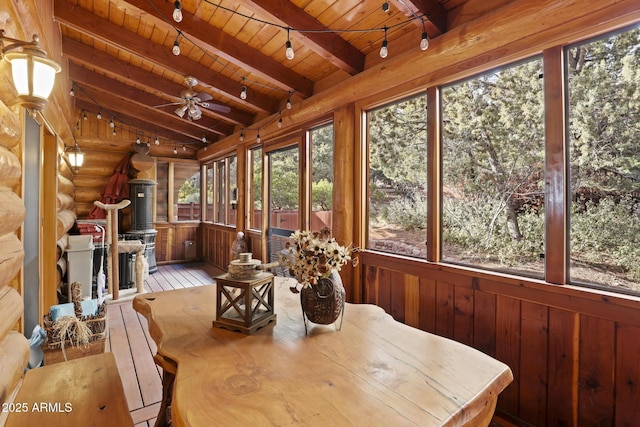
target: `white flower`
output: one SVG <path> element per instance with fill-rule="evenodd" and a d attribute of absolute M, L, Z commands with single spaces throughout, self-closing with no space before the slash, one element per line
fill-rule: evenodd
<path fill-rule="evenodd" d="M 352 246 L 347 247 L 339 245 L 335 239 L 330 236 L 330 231 L 327 227 L 319 232 L 297 230 L 290 236 L 291 242 L 288 243 L 287 254 L 281 261 L 284 265 L 288 267 L 291 275 L 297 278 L 298 282 L 304 287 L 317 283 L 318 279 L 329 277 L 332 272 L 338 272 L 347 262 L 352 261 L 351 254 L 354 250 Z"/>

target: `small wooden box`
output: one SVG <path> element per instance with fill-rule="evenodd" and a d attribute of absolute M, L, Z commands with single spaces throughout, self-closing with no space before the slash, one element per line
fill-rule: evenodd
<path fill-rule="evenodd" d="M 216 278 L 216 318 L 212 326 L 243 332 L 247 334 L 251 334 L 268 323 L 277 319 L 274 310 L 274 297 L 273 274 L 265 272 L 254 278 L 246 279 L 231 279 L 229 275 L 225 274 Z"/>

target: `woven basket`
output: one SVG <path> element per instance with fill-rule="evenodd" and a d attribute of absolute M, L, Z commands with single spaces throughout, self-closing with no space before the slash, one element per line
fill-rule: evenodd
<path fill-rule="evenodd" d="M 47 356 L 49 353 L 49 359 L 57 361 L 68 360 L 86 355 L 104 352 L 105 343 L 108 332 L 107 323 L 106 306 L 104 302 L 99 306 L 96 314 L 88 316 L 81 316 L 82 310 L 80 300 L 80 292 L 74 292 L 75 286 L 77 282 L 72 283 L 72 297 L 74 304 L 76 317 L 87 326 L 90 332 L 87 345 L 83 344 L 77 345 L 69 340 L 63 340 L 55 326 L 56 322 L 53 321 L 50 313 L 43 315 L 43 326 L 47 334 L 47 337 L 42 347 L 45 354 L 45 363 L 47 363 Z M 57 356 L 52 356 L 51 352 L 57 352 L 62 354 Z"/>

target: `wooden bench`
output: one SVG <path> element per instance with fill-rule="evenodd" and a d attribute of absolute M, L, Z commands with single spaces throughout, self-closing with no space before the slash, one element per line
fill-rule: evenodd
<path fill-rule="evenodd" d="M 134 425 L 128 407 L 115 359 L 112 353 L 103 353 L 29 370 L 25 375 L 24 370 L 28 363 L 29 355 L 29 341 L 20 333 L 13 330 L 23 313 L 23 300 L 15 289 L 0 283 L 0 379 L 0 424 L 8 427 L 23 426 L 44 426 L 48 427 L 89 426 L 121 427 Z"/>

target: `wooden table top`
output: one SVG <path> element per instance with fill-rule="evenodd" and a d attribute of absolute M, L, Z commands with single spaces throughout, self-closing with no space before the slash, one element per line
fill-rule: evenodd
<path fill-rule="evenodd" d="M 244 425 L 261 426 L 303 425 L 332 426 L 437 426 L 488 425 L 498 395 L 513 379 L 508 366 L 468 346 L 399 323 L 377 306 L 361 304 L 346 304 L 342 330 L 336 331 L 334 326 L 312 325 L 306 337 L 298 295 L 292 294 L 285 279 L 277 278 L 275 291 L 277 320 L 251 335 L 211 327 L 215 316 L 216 286 L 206 286 L 139 295 L 133 301 L 134 308 L 148 319 L 150 332 L 158 347 L 157 362 L 164 368 L 176 373 L 171 410 L 175 427 L 188 426 Z"/>

